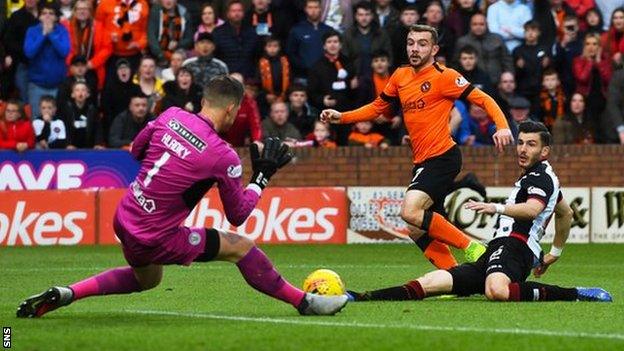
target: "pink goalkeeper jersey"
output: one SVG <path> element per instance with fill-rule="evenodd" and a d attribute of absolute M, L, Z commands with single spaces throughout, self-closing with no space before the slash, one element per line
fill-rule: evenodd
<path fill-rule="evenodd" d="M 176 233 L 178 227 L 213 184 L 217 183 L 226 216 L 229 222 L 235 225 L 243 224 L 257 203 L 262 189 L 252 184 L 244 189 L 241 182 L 242 170 L 240 159 L 234 150 L 218 136 L 211 122 L 197 114 L 193 114 L 179 108 L 171 107 L 151 122 L 138 134 L 133 143 L 131 153 L 141 164 L 140 171 L 117 208 L 117 219 L 127 232 L 131 234 L 134 240 L 149 246 L 159 245 Z"/>

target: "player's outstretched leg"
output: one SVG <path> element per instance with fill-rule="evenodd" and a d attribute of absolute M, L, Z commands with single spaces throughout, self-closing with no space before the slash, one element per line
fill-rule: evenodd
<path fill-rule="evenodd" d="M 39 317 L 60 307 L 68 305 L 73 302 L 80 299 L 91 296 L 115 294 L 126 294 L 150 289 L 158 285 L 162 277 L 162 266 L 154 265 L 144 267 L 134 268 L 128 266 L 111 269 L 73 284 L 67 287 L 58 286 L 52 287 L 41 293 L 30 297 L 21 303 L 17 310 L 17 317 L 25 318 L 30 317 Z"/>
<path fill-rule="evenodd" d="M 425 275 L 415 280 L 410 281 L 403 285 L 360 293 L 353 291 L 348 291 L 349 300 L 358 302 L 365 301 L 394 301 L 417 300 L 421 300 L 427 297 L 451 293 L 452 289 L 453 278 L 449 272 L 445 270 L 436 270 Z"/>
<path fill-rule="evenodd" d="M 426 232 L 418 237 L 414 237 L 413 240 L 417 246 L 421 249 L 425 257 L 437 268 L 445 270 L 457 266 L 457 262 L 447 245 L 430 237 Z M 419 229 L 409 226 L 411 231 L 414 232 L 420 231 Z"/>
<path fill-rule="evenodd" d="M 347 304 L 347 296 L 323 296 L 312 294 L 308 294 L 293 286 L 280 275 L 264 252 L 255 246 L 254 242 L 236 234 L 212 229 L 207 231 L 207 236 L 218 236 L 219 250 L 216 259 L 235 263 L 248 284 L 258 291 L 292 305 L 303 315 L 332 315 L 340 311 Z"/>

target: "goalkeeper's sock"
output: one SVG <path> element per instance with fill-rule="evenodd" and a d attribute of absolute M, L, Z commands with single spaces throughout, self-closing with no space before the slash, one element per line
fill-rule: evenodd
<path fill-rule="evenodd" d="M 426 296 L 424 290 L 421 285 L 416 279 L 401 286 L 397 286 L 378 290 L 370 291 L 360 294 L 354 299 L 357 301 L 393 301 L 416 300 L 421 300 Z"/>
<path fill-rule="evenodd" d="M 578 297 L 577 289 L 573 288 L 563 288 L 558 286 L 539 283 L 535 282 L 527 281 L 528 282 L 512 283 L 509 284 L 509 301 L 576 301 Z"/>
<path fill-rule="evenodd" d="M 255 289 L 265 294 L 285 302 L 289 303 L 295 307 L 299 306 L 305 296 L 303 291 L 294 287 L 285 280 L 275 269 L 273 265 L 266 255 L 258 247 L 254 247 L 240 260 L 236 264 L 247 283 Z"/>
<path fill-rule="evenodd" d="M 68 286 L 73 292 L 73 301 L 87 297 L 97 295 L 122 294 L 128 294 L 134 292 L 138 292 L 142 290 L 137 280 L 131 267 L 128 266 L 111 269 Z"/>
<path fill-rule="evenodd" d="M 457 266 L 457 262 L 451 252 L 447 245 L 437 240 L 433 240 L 426 232 L 419 239 L 415 240 L 416 245 L 423 251 L 425 257 L 436 267 L 440 269 L 446 270 L 451 268 Z"/>
<path fill-rule="evenodd" d="M 459 249 L 466 249 L 470 243 L 470 239 L 461 231 L 439 214 L 429 210 L 425 210 L 421 229 L 427 231 L 432 238 L 440 241 L 441 242 Z"/>

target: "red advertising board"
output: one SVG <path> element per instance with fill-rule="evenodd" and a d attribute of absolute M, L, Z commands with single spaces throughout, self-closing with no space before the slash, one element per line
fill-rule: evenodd
<path fill-rule="evenodd" d="M 82 245 L 95 244 L 95 219 L 96 215 L 95 206 L 96 191 L 83 190 L 44 190 L 42 191 L 0 191 L 0 246 L 73 245 Z"/>
<path fill-rule="evenodd" d="M 269 188 L 264 191 L 261 199 L 245 223 L 238 227 L 232 226 L 227 220 L 223 212 L 217 189 L 211 189 L 190 214 L 183 224 L 190 227 L 212 227 L 230 230 L 260 243 L 345 243 L 348 218 L 347 198 L 344 188 L 334 187 L 313 187 L 309 188 Z M 118 242 L 114 235 L 112 227 L 112 220 L 117 204 L 126 190 L 101 190 L 99 198 L 99 212 L 100 244 L 113 244 Z"/>

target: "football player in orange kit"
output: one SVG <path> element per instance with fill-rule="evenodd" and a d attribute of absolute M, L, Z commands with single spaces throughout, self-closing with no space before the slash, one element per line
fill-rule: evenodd
<path fill-rule="evenodd" d="M 322 110 L 321 121 L 333 123 L 352 123 L 374 119 L 388 111 L 394 101 L 400 103 L 403 111 L 404 121 L 410 137 L 414 165 L 411 184 L 409 184 L 401 210 L 401 217 L 409 224 L 410 236 L 423 251 L 425 256 L 439 269 L 448 269 L 458 264 L 447 245 L 463 250 L 468 261 L 475 262 L 485 251 L 485 247 L 476 241 L 472 241 L 439 213 L 444 213 L 444 198 L 461 169 L 462 160 L 460 150 L 451 137 L 448 124 L 449 116 L 455 100 L 464 99 L 483 108 L 496 124 L 497 131 L 493 136 L 494 143 L 499 151 L 512 142 L 513 138 L 504 114 L 492 98 L 471 84 L 455 70 L 440 65 L 433 59 L 439 49 L 437 30 L 427 25 L 413 25 L 407 36 L 407 53 L 410 64 L 399 67 L 391 77 L 384 90 L 376 100 L 358 109 L 342 113 L 331 109 Z"/>

